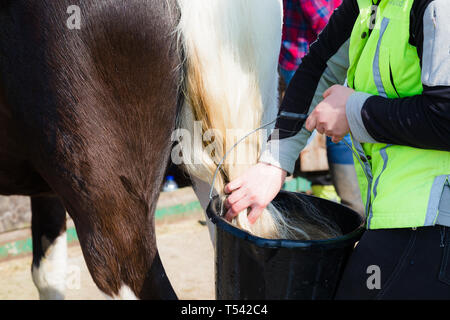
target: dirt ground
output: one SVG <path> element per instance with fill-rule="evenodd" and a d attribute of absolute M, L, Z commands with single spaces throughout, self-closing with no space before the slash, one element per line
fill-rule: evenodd
<path fill-rule="evenodd" d="M 159 251 L 168 276 L 177 294 L 180 299 L 207 300 L 214 299 L 214 254 L 207 227 L 200 224 L 198 220 L 204 220 L 203 215 L 200 213 L 175 221 L 157 224 L 157 239 Z M 0 300 L 32 300 L 40 298 L 31 278 L 31 255 L 0 262 Z M 69 270 L 79 270 L 78 274 L 79 284 L 67 290 L 65 299 L 74 300 L 102 300 L 106 298 L 95 286 L 85 264 L 79 244 L 70 246 L 68 251 L 69 261 Z"/>

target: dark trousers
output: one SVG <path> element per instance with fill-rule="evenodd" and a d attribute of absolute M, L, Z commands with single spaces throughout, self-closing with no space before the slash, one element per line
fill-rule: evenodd
<path fill-rule="evenodd" d="M 450 299 L 450 227 L 435 226 L 412 229 L 399 229 L 369 230 L 365 232 L 349 260 L 338 288 L 336 299 L 429 299 Z"/>

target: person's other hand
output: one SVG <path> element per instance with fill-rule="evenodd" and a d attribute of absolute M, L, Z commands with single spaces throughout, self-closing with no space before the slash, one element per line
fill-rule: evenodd
<path fill-rule="evenodd" d="M 305 128 L 310 131 L 316 130 L 320 133 L 331 137 L 333 142 L 336 143 L 340 141 L 348 134 L 350 130 L 346 114 L 346 105 L 349 97 L 355 92 L 353 89 L 339 85 L 334 85 L 323 93 L 324 100 L 318 104 L 305 123 Z"/>
<path fill-rule="evenodd" d="M 279 192 L 282 187 L 287 175 L 286 171 L 277 167 L 264 163 L 258 163 L 245 172 L 245 173 L 225 186 L 225 193 L 230 194 L 227 198 L 225 205 L 228 210 L 225 217 L 229 222 L 246 208 L 251 208 L 248 218 L 251 224 L 255 223 L 265 208 L 275 197 Z"/>

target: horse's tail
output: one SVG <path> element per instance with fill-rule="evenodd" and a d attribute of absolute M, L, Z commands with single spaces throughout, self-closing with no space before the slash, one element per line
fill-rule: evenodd
<path fill-rule="evenodd" d="M 215 141 L 216 153 L 214 158 L 208 153 L 209 149 L 204 149 L 203 159 L 194 162 L 202 162 L 201 166 L 195 164 L 187 166 L 190 173 L 210 183 L 217 163 L 224 154 L 236 141 L 232 136 L 238 137 L 260 126 L 264 112 L 270 112 L 275 118 L 277 106 L 277 61 L 281 40 L 282 8 L 279 0 L 268 0 L 264 1 L 254 0 L 178 0 L 181 11 L 179 29 L 186 59 L 184 86 L 188 105 L 184 110 L 182 122 L 186 129 L 191 127 L 194 121 L 202 121 L 202 134 L 214 128 L 214 134 L 220 138 Z M 234 155 L 230 153 L 230 158 L 225 167 L 226 178 L 222 175 L 215 186 L 220 191 L 225 179 L 233 180 L 249 165 L 256 163 L 261 142 L 261 135 L 255 135 L 237 147 Z"/>
<path fill-rule="evenodd" d="M 219 162 L 227 151 L 245 134 L 261 126 L 264 121 L 275 119 L 278 107 L 278 79 L 277 68 L 282 26 L 282 0 L 207 0 L 177 0 L 181 10 L 181 17 L 178 30 L 186 59 L 185 64 L 184 84 L 186 103 L 180 116 L 180 127 L 189 130 L 191 139 L 183 139 L 182 147 L 185 166 L 190 175 L 210 183 Z M 229 155 L 222 171 L 217 178 L 213 187 L 221 193 L 226 182 L 234 179 L 250 166 L 257 162 L 262 143 L 267 138 L 267 134 L 254 134 L 235 148 Z M 271 214 L 267 210 L 253 227 L 248 224 L 246 212 L 240 214 L 237 221 L 240 226 L 260 236 L 269 237 L 286 237 L 287 224 L 277 210 L 270 208 Z M 214 135 L 214 144 L 204 139 L 208 140 Z M 193 141 L 201 142 L 193 145 Z"/>

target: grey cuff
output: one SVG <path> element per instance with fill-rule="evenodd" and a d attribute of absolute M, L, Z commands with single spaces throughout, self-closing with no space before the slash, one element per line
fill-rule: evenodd
<path fill-rule="evenodd" d="M 372 96 L 370 94 L 362 92 L 356 92 L 349 97 L 346 106 L 346 114 L 349 125 L 353 138 L 360 142 L 367 143 L 377 143 L 377 141 L 369 134 L 364 125 L 362 118 L 361 111 L 364 104 L 368 98 Z"/>
<path fill-rule="evenodd" d="M 422 83 L 427 86 L 450 86 L 450 81 L 449 45 L 450 37 L 450 25 L 447 20 L 450 14 L 450 1 L 446 0 L 435 0 L 429 4 L 423 16 L 423 33 L 424 31 L 423 44 Z"/>

